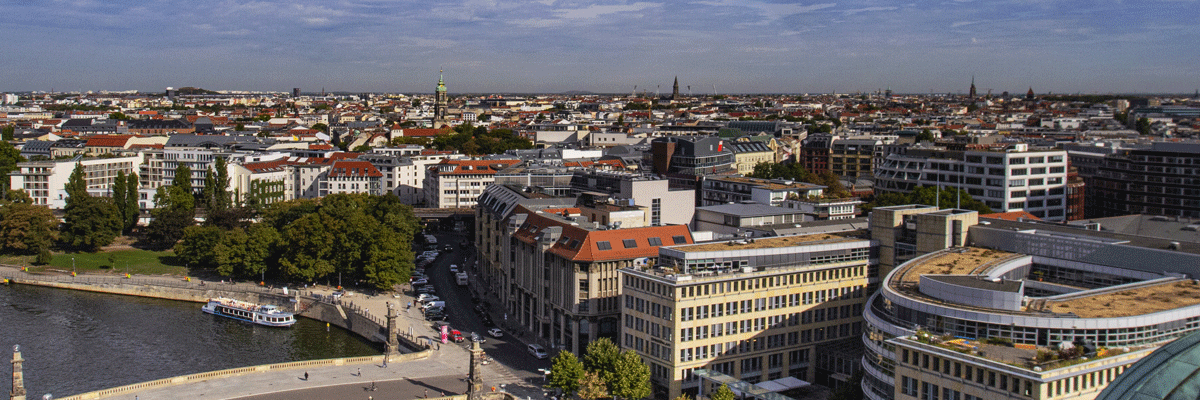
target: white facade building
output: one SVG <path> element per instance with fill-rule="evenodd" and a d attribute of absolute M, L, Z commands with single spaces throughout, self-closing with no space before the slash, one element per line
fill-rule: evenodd
<path fill-rule="evenodd" d="M 77 161 L 67 160 L 38 161 L 18 163 L 17 168 L 10 176 L 11 188 L 15 190 L 24 190 L 31 198 L 34 204 L 45 205 L 52 209 L 61 209 L 65 207 L 67 197 L 65 186 L 77 163 L 83 166 L 88 192 L 94 196 L 111 197 L 111 188 L 119 171 L 124 171 L 126 175 L 137 171 L 141 164 L 143 158 L 138 156 L 81 159 Z"/>

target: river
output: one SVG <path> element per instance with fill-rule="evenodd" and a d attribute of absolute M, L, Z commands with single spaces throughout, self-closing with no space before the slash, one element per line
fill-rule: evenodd
<path fill-rule="evenodd" d="M 24 363 L 24 382 L 30 399 L 40 399 L 44 393 L 60 397 L 140 382 L 207 371 L 283 362 L 380 354 L 383 348 L 335 325 L 327 332 L 323 322 L 302 318 L 291 328 L 273 328 L 254 325 L 202 313 L 197 303 L 95 293 L 22 285 L 0 285 L 0 348 L 4 349 L 1 363 L 0 396 L 7 396 L 11 389 L 11 348 L 20 344 Z"/>

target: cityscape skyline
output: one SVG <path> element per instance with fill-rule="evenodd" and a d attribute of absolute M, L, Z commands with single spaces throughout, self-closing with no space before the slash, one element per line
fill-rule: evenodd
<path fill-rule="evenodd" d="M 599 93 L 670 92 L 671 78 L 679 76 L 682 94 L 870 92 L 889 88 L 898 93 L 964 93 L 973 75 L 981 94 L 1022 93 L 1031 86 L 1038 93 L 1191 93 L 1196 85 L 1193 69 L 1200 57 L 1188 44 L 1200 41 L 1200 29 L 1187 21 L 1196 1 L 1163 1 L 1152 4 L 1094 3 L 1069 1 L 947 2 L 920 4 L 884 1 L 847 3 L 731 1 L 651 2 L 516 2 L 468 0 L 430 6 L 407 1 L 273 2 L 164 3 L 152 7 L 136 2 L 63 1 L 5 5 L 10 42 L 3 66 L 10 74 L 5 91 L 161 90 L 167 86 L 228 90 L 287 91 L 292 88 L 352 92 L 428 92 L 438 69 L 446 70 L 447 84 L 456 93 L 552 93 L 586 91 Z"/>

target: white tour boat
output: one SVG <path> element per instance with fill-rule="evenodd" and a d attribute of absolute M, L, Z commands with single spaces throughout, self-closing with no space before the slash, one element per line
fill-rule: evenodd
<path fill-rule="evenodd" d="M 280 327 L 292 326 L 296 321 L 292 313 L 283 311 L 273 305 L 259 305 L 226 298 L 213 298 L 201 309 L 206 313 L 222 316 L 234 319 L 267 326 Z"/>

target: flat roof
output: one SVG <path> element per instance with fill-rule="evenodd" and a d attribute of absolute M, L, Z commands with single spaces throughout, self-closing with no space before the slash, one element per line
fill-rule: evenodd
<path fill-rule="evenodd" d="M 1073 313 L 1083 318 L 1110 318 L 1149 314 L 1200 304 L 1200 284 L 1190 280 L 1168 282 L 1158 285 L 1143 286 L 1122 291 L 1105 293 L 1059 301 L 1047 301 L 1044 309 L 1057 313 Z"/>
<path fill-rule="evenodd" d="M 673 247 L 669 248 L 683 252 L 704 252 L 788 247 L 802 245 L 820 243 L 837 243 L 866 240 L 856 236 L 867 235 L 867 230 L 856 230 L 846 232 L 817 234 L 796 236 L 790 236 L 766 238 L 757 238 L 752 241 L 742 239 L 718 241 L 692 245 Z"/>
<path fill-rule="evenodd" d="M 793 214 L 804 214 L 799 210 L 773 206 L 757 203 L 744 203 L 742 204 L 726 204 L 700 207 L 696 207 L 697 212 L 701 210 L 724 214 L 730 214 L 745 217 L 767 216 Z"/>
<path fill-rule="evenodd" d="M 919 284 L 919 279 L 921 275 L 931 274 L 936 275 L 975 275 L 983 272 L 982 266 L 1004 259 L 1019 256 L 1019 254 L 996 250 L 973 247 L 964 247 L 953 251 L 940 253 L 908 267 L 900 276 L 900 284 L 908 283 Z"/>

